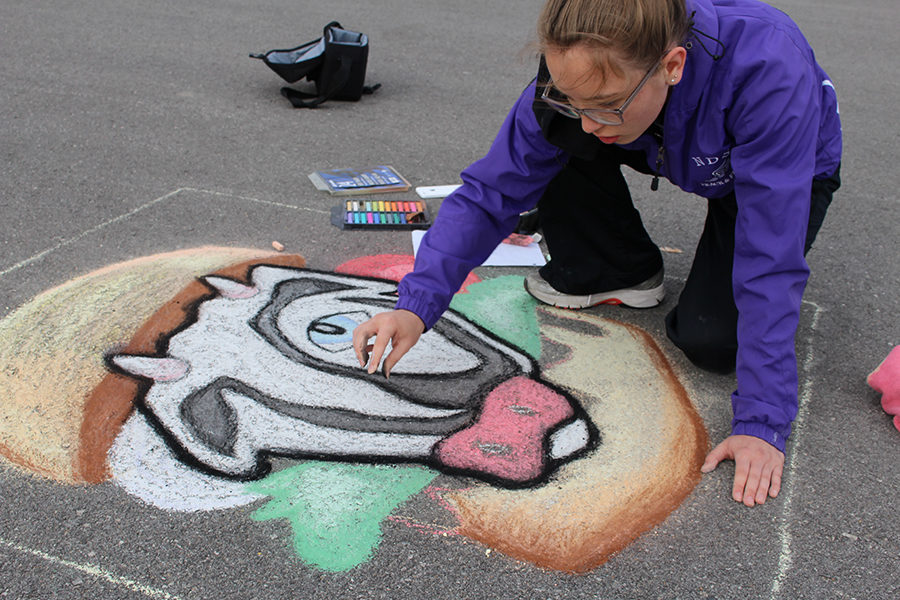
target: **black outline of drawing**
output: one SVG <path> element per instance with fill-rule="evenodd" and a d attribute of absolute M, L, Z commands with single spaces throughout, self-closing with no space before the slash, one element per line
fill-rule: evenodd
<path fill-rule="evenodd" d="M 400 457 L 381 457 L 351 454 L 342 455 L 284 451 L 264 449 L 256 452 L 256 468 L 246 476 L 234 476 L 220 472 L 199 460 L 180 444 L 176 436 L 167 429 L 146 403 L 146 397 L 154 382 L 152 378 L 136 375 L 116 365 L 112 358 L 122 353 L 117 351 L 106 354 L 103 359 L 109 370 L 138 381 L 138 390 L 133 403 L 163 439 L 179 460 L 197 470 L 218 477 L 241 481 L 257 480 L 269 473 L 272 467 L 270 458 L 277 457 L 335 462 L 352 462 L 366 464 L 420 464 L 449 475 L 468 476 L 502 488 L 520 489 L 537 487 L 549 480 L 559 466 L 592 452 L 601 442 L 599 432 L 583 407 L 567 390 L 541 378 L 539 364 L 519 348 L 458 313 L 453 313 L 484 336 L 520 352 L 532 362 L 533 370 L 528 377 L 564 397 L 572 408 L 572 415 L 547 431 L 543 441 L 544 464 L 539 476 L 526 481 L 513 481 L 473 470 L 452 468 L 437 462 L 433 453 L 425 460 Z M 210 290 L 185 307 L 185 320 L 170 331 L 162 333 L 155 342 L 156 355 L 128 355 L 152 358 L 169 358 L 168 345 L 171 338 L 196 323 L 201 305 L 221 295 L 213 286 L 199 277 L 200 282 Z M 581 449 L 560 459 L 550 459 L 550 441 L 553 434 L 581 418 L 588 428 L 588 443 Z M 359 379 L 364 379 L 396 393 L 397 378 L 407 378 L 422 383 L 429 380 L 438 381 L 441 376 L 428 374 L 403 375 L 393 374 L 389 380 L 379 373 L 369 375 L 366 371 L 330 364 L 330 371 Z M 396 281 L 370 277 L 273 264 L 256 263 L 247 267 L 243 281 L 252 281 L 252 270 L 264 267 L 381 283 L 396 286 Z M 510 377 L 479 385 L 479 392 L 468 400 L 466 405 L 471 411 L 464 424 L 454 431 L 463 430 L 480 419 L 484 399 L 489 391 Z M 238 386 L 230 386 L 236 391 L 253 389 L 234 379 Z M 392 308 L 393 303 L 385 298 L 385 309 Z M 420 397 L 415 397 L 415 402 L 427 406 Z M 365 299 L 367 307 L 371 305 L 373 298 L 369 297 Z M 272 298 L 276 298 L 276 290 L 272 290 Z M 444 405 L 434 404 L 442 408 L 450 408 Z M 293 280 L 279 283 L 278 287 Z"/>

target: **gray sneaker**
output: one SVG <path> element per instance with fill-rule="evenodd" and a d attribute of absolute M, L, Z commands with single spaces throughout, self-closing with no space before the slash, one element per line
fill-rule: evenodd
<path fill-rule="evenodd" d="M 524 286 L 527 292 L 540 301 L 547 304 L 562 308 L 577 309 L 595 306 L 600 304 L 623 305 L 634 308 L 650 308 L 659 305 L 665 297 L 664 281 L 664 274 L 663 269 L 647 280 L 633 287 L 585 295 L 566 294 L 558 291 L 554 288 L 536 272 L 529 275 L 525 278 Z"/>

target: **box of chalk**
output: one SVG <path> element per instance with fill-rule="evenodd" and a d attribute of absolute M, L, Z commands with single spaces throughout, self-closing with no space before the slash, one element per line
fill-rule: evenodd
<path fill-rule="evenodd" d="M 347 200 L 331 209 L 331 220 L 333 224 L 341 229 L 379 229 L 383 230 L 398 229 L 426 229 L 433 223 L 428 206 L 424 201 L 361 200 Z"/>

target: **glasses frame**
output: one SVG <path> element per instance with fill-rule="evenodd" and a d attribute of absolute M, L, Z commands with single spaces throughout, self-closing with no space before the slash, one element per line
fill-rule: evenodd
<path fill-rule="evenodd" d="M 660 62 L 651 67 L 624 102 L 617 109 L 605 109 L 593 108 L 581 109 L 564 102 L 550 98 L 549 95 L 554 88 L 552 81 L 548 81 L 541 95 L 540 99 L 562 115 L 575 119 L 586 117 L 599 124 L 613 126 L 620 126 L 624 124 L 624 112 L 637 96 L 641 90 L 663 63 Z"/>

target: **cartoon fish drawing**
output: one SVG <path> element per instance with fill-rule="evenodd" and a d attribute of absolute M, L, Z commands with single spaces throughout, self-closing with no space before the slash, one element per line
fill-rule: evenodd
<path fill-rule="evenodd" d="M 540 379 L 539 368 L 532 358 L 450 310 L 393 369 L 390 379 L 361 370 L 351 344 L 352 331 L 358 324 L 393 306 L 396 286 L 393 282 L 303 269 L 259 265 L 252 268 L 249 286 L 226 277 L 208 276 L 203 279 L 217 293 L 196 306 L 196 319 L 167 339 L 164 356 L 112 355 L 107 360 L 118 369 L 147 381 L 138 404 L 183 458 L 214 474 L 239 479 L 257 479 L 270 470 L 269 456 L 349 460 L 416 461 L 447 472 L 468 474 L 509 488 L 532 485 L 595 443 L 599 435 L 574 397 Z"/>

